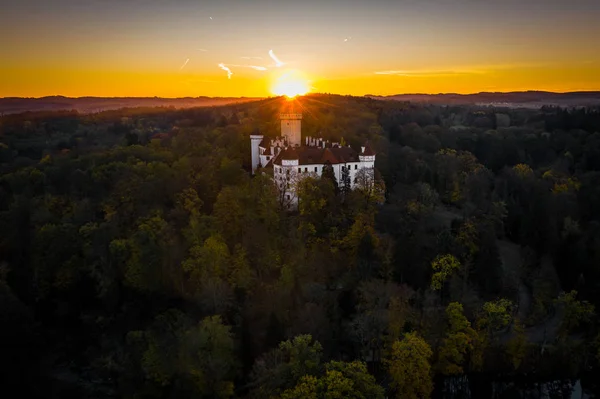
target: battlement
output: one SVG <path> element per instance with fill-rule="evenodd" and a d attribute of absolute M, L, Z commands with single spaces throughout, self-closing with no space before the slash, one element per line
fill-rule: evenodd
<path fill-rule="evenodd" d="M 302 118 L 302 113 L 286 113 L 284 114 L 280 114 L 280 119 L 283 120 L 301 120 Z"/>

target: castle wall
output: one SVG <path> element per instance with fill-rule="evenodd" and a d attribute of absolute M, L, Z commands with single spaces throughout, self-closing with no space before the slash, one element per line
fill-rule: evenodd
<path fill-rule="evenodd" d="M 251 158 L 252 174 L 254 174 L 260 162 L 260 160 L 259 145 L 263 138 L 263 135 L 252 135 L 250 136 L 251 142 Z"/>

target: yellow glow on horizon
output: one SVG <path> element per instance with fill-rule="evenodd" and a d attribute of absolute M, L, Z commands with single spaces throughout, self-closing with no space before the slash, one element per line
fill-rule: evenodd
<path fill-rule="evenodd" d="M 278 95 L 284 95 L 289 98 L 293 98 L 299 95 L 304 95 L 310 91 L 310 87 L 309 82 L 302 73 L 294 70 L 285 73 L 276 80 L 271 89 L 271 93 Z"/>

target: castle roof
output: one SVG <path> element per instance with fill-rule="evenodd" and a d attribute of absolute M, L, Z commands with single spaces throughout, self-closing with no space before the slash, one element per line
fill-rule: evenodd
<path fill-rule="evenodd" d="M 365 148 L 364 152 L 361 153 L 361 155 L 368 156 L 372 156 L 376 155 L 376 154 L 372 148 L 368 140 L 367 140 L 364 145 Z"/>
<path fill-rule="evenodd" d="M 287 148 L 281 151 L 278 157 L 278 159 L 287 160 L 294 160 L 299 159 L 299 156 L 297 151 L 292 147 L 287 147 Z"/>
<path fill-rule="evenodd" d="M 359 161 L 357 152 L 349 147 L 334 147 L 330 148 L 308 147 L 297 147 L 295 148 L 289 147 L 280 152 L 280 154 L 273 159 L 272 164 L 281 165 L 283 160 L 298 160 L 298 165 L 324 164 L 328 161 L 332 164 L 339 164 Z"/>
<path fill-rule="evenodd" d="M 263 138 L 261 142 L 259 143 L 259 147 L 266 148 L 270 148 L 269 140 L 267 138 Z"/>

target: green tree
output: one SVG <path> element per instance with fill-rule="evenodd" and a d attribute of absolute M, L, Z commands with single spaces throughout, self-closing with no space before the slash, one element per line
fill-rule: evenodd
<path fill-rule="evenodd" d="M 335 176 L 334 169 L 329 160 L 327 160 L 324 165 L 322 170 L 321 179 L 328 179 L 332 184 L 336 193 L 340 192 L 339 191 L 339 186 L 337 180 Z"/>
<path fill-rule="evenodd" d="M 574 330 L 581 324 L 590 321 L 594 315 L 594 306 L 587 301 L 581 301 L 576 299 L 578 293 L 575 289 L 567 293 L 561 293 L 556 302 L 564 309 L 564 316 L 560 328 L 560 336 L 565 337 Z"/>
<path fill-rule="evenodd" d="M 230 327 L 223 324 L 220 316 L 212 316 L 204 319 L 196 326 L 186 331 L 181 338 L 179 353 L 181 371 L 187 375 L 202 396 L 218 398 L 227 398 L 233 396 L 234 390 L 233 380 L 236 374 L 237 364 L 234 348 L 234 338 Z"/>
<path fill-rule="evenodd" d="M 321 368 L 322 346 L 318 341 L 313 341 L 312 335 L 301 335 L 289 340 L 280 343 L 278 348 L 261 356 L 255 363 L 251 375 L 252 382 L 251 384 L 255 389 L 257 395 L 271 396 L 276 395 L 285 390 L 294 387 L 300 380 L 303 376 L 316 376 L 319 372 Z"/>

